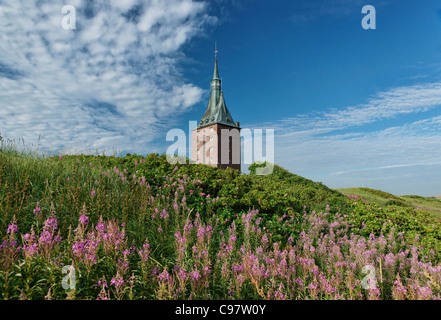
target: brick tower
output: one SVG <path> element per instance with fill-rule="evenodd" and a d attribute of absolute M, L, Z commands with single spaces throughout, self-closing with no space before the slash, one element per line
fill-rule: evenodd
<path fill-rule="evenodd" d="M 192 159 L 198 163 L 206 164 L 220 168 L 231 168 L 241 170 L 241 154 L 240 131 L 239 122 L 234 122 L 231 115 L 226 106 L 218 71 L 217 56 L 215 56 L 215 60 L 213 77 L 211 81 L 211 89 L 210 96 L 206 110 L 196 129 L 192 131 Z"/>

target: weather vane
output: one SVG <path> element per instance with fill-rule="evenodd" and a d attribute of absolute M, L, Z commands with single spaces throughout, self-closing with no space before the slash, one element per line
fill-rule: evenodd
<path fill-rule="evenodd" d="M 217 44 L 215 41 L 215 49 L 214 54 L 215 52 L 215 57 L 217 57 L 218 50 L 217 49 Z"/>

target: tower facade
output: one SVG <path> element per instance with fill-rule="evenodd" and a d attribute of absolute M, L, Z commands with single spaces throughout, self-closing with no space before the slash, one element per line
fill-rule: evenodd
<path fill-rule="evenodd" d="M 232 117 L 226 106 L 225 100 L 221 86 L 221 82 L 218 71 L 217 57 L 215 57 L 214 71 L 211 83 L 211 89 L 210 96 L 206 110 L 196 129 L 192 131 L 192 159 L 197 163 L 201 163 L 220 168 L 231 168 L 241 170 L 241 155 L 240 132 L 239 122 L 234 122 Z"/>

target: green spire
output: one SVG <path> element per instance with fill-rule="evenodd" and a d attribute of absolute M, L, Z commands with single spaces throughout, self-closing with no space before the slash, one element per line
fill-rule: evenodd
<path fill-rule="evenodd" d="M 215 55 L 215 63 L 213 77 L 212 81 L 213 80 L 219 80 L 218 67 L 217 62 L 217 58 Z"/>
<path fill-rule="evenodd" d="M 221 81 L 219 77 L 217 60 L 217 56 L 215 56 L 215 61 L 213 77 L 211 81 L 211 88 L 210 97 L 208 103 L 207 108 L 201 120 L 198 125 L 198 128 L 200 128 L 217 123 L 218 123 L 234 127 L 236 127 L 231 115 L 229 112 L 225 102 L 224 95 L 221 88 Z"/>

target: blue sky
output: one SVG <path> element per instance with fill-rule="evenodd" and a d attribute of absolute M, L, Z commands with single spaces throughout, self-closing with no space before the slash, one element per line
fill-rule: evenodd
<path fill-rule="evenodd" d="M 233 1 L 151 0 L 70 1 L 2 0 L 0 7 L 0 134 L 11 139 L 24 138 L 28 143 L 39 144 L 43 150 L 70 153 L 103 151 L 107 154 L 165 152 L 171 143 L 165 140 L 166 133 L 173 128 L 188 130 L 188 121 L 199 121 L 206 108 L 214 59 L 214 41 L 218 46 L 219 69 L 227 105 L 235 121 L 240 121 L 242 128 L 275 129 L 275 162 L 290 171 L 332 187 L 366 186 L 398 194 L 441 195 L 441 5 L 440 1 L 356 0 L 321 1 L 280 0 L 276 1 L 254 0 Z M 61 8 L 67 4 L 74 5 L 77 14 L 75 31 L 61 29 Z M 363 6 L 368 4 L 376 8 L 376 30 L 364 30 L 361 25 Z"/>

